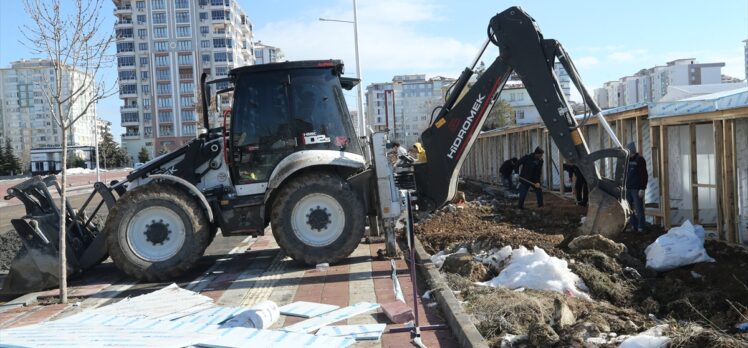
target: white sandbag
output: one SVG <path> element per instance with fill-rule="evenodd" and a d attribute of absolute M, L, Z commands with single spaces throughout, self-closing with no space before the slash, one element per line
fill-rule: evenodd
<path fill-rule="evenodd" d="M 446 259 L 448 257 L 454 254 L 457 254 L 468 253 L 467 249 L 463 247 L 461 247 L 454 253 L 447 253 L 443 250 L 438 252 L 438 253 L 431 256 L 431 260 L 434 265 L 435 265 L 437 269 L 441 268 L 441 267 Z"/>
<path fill-rule="evenodd" d="M 704 230 L 699 226 L 692 225 L 690 221 L 686 221 L 681 226 L 672 228 L 665 234 L 659 237 L 645 249 L 646 257 L 646 266 L 658 272 L 671 270 L 686 265 L 703 262 L 714 262 L 715 260 L 709 256 L 704 248 Z"/>
<path fill-rule="evenodd" d="M 589 299 L 588 290 L 582 279 L 569 269 L 567 261 L 548 255 L 542 248 L 536 247 L 531 251 L 521 246 L 512 252 L 507 265 L 494 279 L 478 284 L 496 287 L 501 286 L 511 289 L 527 288 L 532 289 L 554 291 L 577 297 Z"/>
<path fill-rule="evenodd" d="M 279 319 L 280 313 L 278 306 L 273 301 L 266 300 L 256 304 L 245 311 L 235 316 L 225 323 L 222 327 L 246 327 L 260 329 L 267 329 Z"/>

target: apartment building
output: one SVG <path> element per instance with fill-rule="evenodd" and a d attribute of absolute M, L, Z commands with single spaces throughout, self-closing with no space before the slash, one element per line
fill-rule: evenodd
<path fill-rule="evenodd" d="M 415 74 L 411 75 L 398 75 L 393 77 L 392 82 L 370 84 L 367 88 L 366 93 L 368 124 L 375 129 L 380 130 L 388 128 L 391 132 L 393 139 L 409 146 L 418 141 L 422 131 L 426 129 L 430 123 L 431 112 L 438 106 L 443 104 L 443 97 L 446 90 L 454 81 L 454 79 L 439 76 L 428 79 L 422 74 Z"/>
<path fill-rule="evenodd" d="M 669 86 L 720 84 L 722 80 L 721 70 L 726 64 L 722 62 L 712 63 L 698 63 L 695 58 L 671 60 L 667 65 L 643 69 L 631 76 L 623 77 L 616 81 L 608 81 L 600 88 L 594 90 L 595 99 L 599 104 L 604 109 L 640 103 L 652 103 L 658 101 L 667 94 Z"/>
<path fill-rule="evenodd" d="M 748 80 L 748 39 L 747 39 L 743 41 L 745 45 L 744 46 L 744 56 L 745 66 L 744 64 L 745 77 L 744 77 L 747 82 Z"/>
<path fill-rule="evenodd" d="M 255 64 L 264 64 L 269 63 L 280 62 L 284 61 L 285 57 L 281 49 L 280 48 L 264 44 L 262 41 L 258 41 L 253 44 L 254 49 L 254 53 L 256 61 Z"/>
<path fill-rule="evenodd" d="M 31 149 L 60 147 L 62 143 L 60 129 L 52 118 L 53 116 L 43 90 L 52 90 L 55 77 L 52 61 L 39 59 L 12 61 L 10 68 L 0 68 L 0 144 L 5 144 L 6 139 L 10 139 L 15 154 L 20 158 L 24 170 L 29 170 L 31 161 Z M 88 110 L 73 126 L 68 133 L 68 146 L 91 146 L 95 144 L 96 109 L 94 104 Z M 87 75 L 83 72 L 71 68 L 65 70 L 62 77 L 63 95 L 69 94 L 71 90 L 80 86 Z M 89 101 L 89 93 L 85 93 L 71 105 L 65 105 L 63 111 L 71 110 L 72 114 L 79 114 Z"/>
<path fill-rule="evenodd" d="M 225 77 L 231 68 L 255 63 L 252 47 L 252 26 L 249 19 L 235 0 L 113 0 L 115 5 L 114 14 L 118 19 L 115 25 L 119 82 L 119 97 L 123 102 L 121 108 L 121 124 L 125 131 L 122 137 L 122 145 L 135 163 L 139 151 L 144 147 L 149 151 L 152 157 L 175 149 L 196 137 L 202 125 L 197 108 L 200 75 L 204 72 L 209 75 L 209 79 Z M 219 117 L 211 114 L 211 126 L 217 125 Z M 221 98 L 222 109 L 228 107 L 229 98 Z M 227 86 L 216 85 L 213 91 Z"/>

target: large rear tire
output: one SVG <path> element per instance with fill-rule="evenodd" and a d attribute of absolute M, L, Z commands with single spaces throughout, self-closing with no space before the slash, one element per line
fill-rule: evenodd
<path fill-rule="evenodd" d="M 202 209 L 190 195 L 168 184 L 155 183 L 143 186 L 130 191 L 117 201 L 116 205 L 109 215 L 105 227 L 109 253 L 117 267 L 127 274 L 140 280 L 159 281 L 175 278 L 191 268 L 202 255 L 208 244 L 211 234 L 210 225 Z"/>
<path fill-rule="evenodd" d="M 365 213 L 361 201 L 348 183 L 334 174 L 316 173 L 299 176 L 283 186 L 273 202 L 271 216 L 273 234 L 280 247 L 293 259 L 311 265 L 322 263 L 335 263 L 349 256 L 360 242 L 364 232 L 364 223 Z"/>

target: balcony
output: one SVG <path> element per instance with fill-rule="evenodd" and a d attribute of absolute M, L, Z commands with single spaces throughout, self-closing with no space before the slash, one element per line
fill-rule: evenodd
<path fill-rule="evenodd" d="M 126 6 L 121 6 L 115 7 L 113 11 L 115 15 L 127 14 L 131 14 L 132 12 L 132 7 L 129 5 L 124 5 Z"/>
<path fill-rule="evenodd" d="M 115 28 L 132 27 L 133 23 L 131 19 L 122 19 L 116 22 L 115 23 Z"/>
<path fill-rule="evenodd" d="M 140 138 L 140 133 L 138 132 L 130 132 L 122 134 L 122 139 L 136 139 Z"/>
<path fill-rule="evenodd" d="M 121 126 L 137 126 L 139 125 L 139 121 L 137 118 L 123 117 L 121 120 Z"/>
<path fill-rule="evenodd" d="M 120 106 L 120 111 L 123 112 L 130 112 L 137 111 L 138 106 L 136 105 L 138 104 L 131 104 L 133 105 L 128 105 Z"/>

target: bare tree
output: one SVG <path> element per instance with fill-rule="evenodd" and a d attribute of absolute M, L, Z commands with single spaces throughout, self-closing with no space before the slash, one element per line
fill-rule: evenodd
<path fill-rule="evenodd" d="M 116 81 L 110 85 L 106 84 L 101 77 L 101 72 L 114 58 L 107 52 L 113 41 L 113 37 L 109 26 L 104 24 L 102 7 L 106 0 L 66 0 L 63 7 L 60 0 L 24 0 L 25 13 L 32 21 L 20 29 L 25 39 L 24 43 L 34 54 L 51 61 L 54 79 L 47 78 L 37 83 L 50 109 L 50 116 L 60 129 L 62 153 L 59 249 L 60 265 L 60 303 L 67 303 L 66 220 L 66 174 L 68 135 L 76 121 L 93 111 L 97 102 L 113 93 Z"/>

